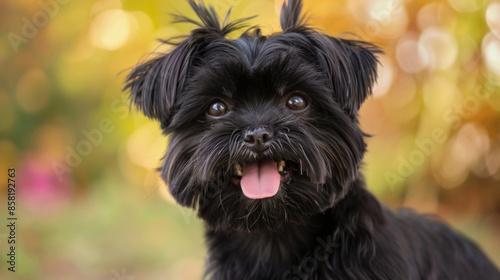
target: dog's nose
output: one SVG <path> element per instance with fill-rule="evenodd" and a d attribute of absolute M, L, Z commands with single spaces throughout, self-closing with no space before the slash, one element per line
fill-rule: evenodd
<path fill-rule="evenodd" d="M 244 140 L 248 147 L 255 151 L 256 152 L 260 152 L 265 150 L 269 148 L 269 143 L 273 136 L 273 133 L 268 128 L 262 127 L 256 127 L 258 128 L 249 129 L 245 131 L 243 136 Z"/>

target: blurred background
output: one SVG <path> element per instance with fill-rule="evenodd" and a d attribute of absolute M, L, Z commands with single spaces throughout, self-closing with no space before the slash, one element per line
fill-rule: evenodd
<path fill-rule="evenodd" d="M 127 97 L 121 90 L 125 76 L 135 63 L 148 59 L 148 53 L 166 49 L 155 40 L 185 34 L 193 27 L 188 24 L 172 25 L 170 13 L 193 15 L 185 1 L 162 0 L 152 1 L 112 0 L 8 0 L 0 2 L 0 214 L 1 224 L 7 224 L 7 168 L 16 168 L 17 196 L 17 260 L 15 273 L 7 271 L 7 227 L 0 225 L 1 279 L 200 279 L 204 263 L 203 225 L 192 212 L 175 205 L 155 170 L 169 140 L 160 133 L 158 125 L 133 110 L 129 113 Z M 306 0 L 304 4 L 312 25 L 332 35 L 348 32 L 378 44 L 385 51 L 374 96 L 368 99 L 360 112 L 362 129 L 371 135 L 364 168 L 369 188 L 385 203 L 393 207 L 412 207 L 421 212 L 437 213 L 479 244 L 496 263 L 500 266 L 500 1 L 476 0 L 339 0 Z M 280 31 L 278 13 L 282 0 L 209 0 L 221 14 L 233 5 L 232 19 L 258 15 L 251 23 L 260 25 L 266 34 Z"/>

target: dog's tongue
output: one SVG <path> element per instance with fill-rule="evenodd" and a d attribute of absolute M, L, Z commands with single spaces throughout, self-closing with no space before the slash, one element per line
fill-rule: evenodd
<path fill-rule="evenodd" d="M 278 192 L 281 178 L 279 173 L 277 170 L 277 163 L 272 161 L 262 161 L 251 163 L 243 167 L 243 173 L 240 184 L 242 188 L 243 192 L 245 196 L 251 199 L 260 199 L 274 196 Z"/>

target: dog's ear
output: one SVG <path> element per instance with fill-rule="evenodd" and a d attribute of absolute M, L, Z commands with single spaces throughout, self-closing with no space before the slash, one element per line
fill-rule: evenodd
<path fill-rule="evenodd" d="M 183 88 L 187 78 L 189 66 L 192 60 L 194 49 L 190 44 L 188 39 L 176 46 L 174 50 L 170 52 L 140 65 L 133 69 L 126 78 L 126 84 L 124 90 L 130 89 L 130 96 L 135 106 L 141 110 L 147 117 L 159 120 L 161 124 L 162 128 L 168 128 L 173 111 L 176 96 Z"/>
<path fill-rule="evenodd" d="M 213 7 L 204 5 L 203 1 L 189 0 L 189 4 L 198 17 L 199 21 L 180 15 L 174 15 L 174 23 L 184 22 L 196 25 L 198 28 L 192 30 L 188 37 L 180 43 L 173 43 L 169 40 L 162 40 L 163 43 L 176 46 L 171 52 L 139 65 L 132 70 L 127 77 L 124 90 L 130 89 L 130 94 L 132 101 L 147 117 L 159 120 L 163 129 L 170 128 L 170 124 L 176 106 L 175 101 L 184 88 L 195 63 L 202 56 L 203 48 L 211 42 L 224 39 L 226 35 L 234 31 L 249 26 L 244 22 L 254 17 L 245 18 L 228 22 L 230 11 L 228 11 L 222 25 Z"/>
<path fill-rule="evenodd" d="M 283 33 L 299 33 L 306 37 L 311 44 L 312 48 L 309 52 L 313 52 L 317 59 L 320 67 L 330 81 L 329 85 L 334 94 L 335 99 L 350 116 L 355 118 L 360 107 L 367 96 L 371 94 L 372 87 L 377 77 L 378 54 L 383 53 L 375 45 L 364 41 L 343 39 L 332 37 L 322 34 L 307 26 L 307 22 L 306 18 L 302 13 L 302 9 L 303 5 L 301 0 L 288 0 L 283 4 L 280 17 L 280 21 Z"/>
<path fill-rule="evenodd" d="M 317 45 L 317 53 L 320 66 L 326 72 L 327 78 L 331 81 L 330 85 L 336 100 L 351 117 L 355 118 L 359 109 L 364 101 L 372 92 L 372 88 L 377 78 L 377 68 L 379 61 L 377 55 L 382 53 L 378 47 L 371 43 L 363 41 L 342 39 L 328 36 L 319 33 L 314 36 L 314 40 Z"/>

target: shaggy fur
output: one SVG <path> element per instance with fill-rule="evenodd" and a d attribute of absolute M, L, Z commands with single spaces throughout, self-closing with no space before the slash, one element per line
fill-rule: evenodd
<path fill-rule="evenodd" d="M 379 49 L 371 43 L 328 36 L 309 27 L 301 15 L 302 1 L 291 0 L 284 4 L 281 15 L 282 33 L 263 37 L 258 28 L 245 26 L 245 19 L 221 24 L 212 8 L 191 0 L 190 4 L 199 18 L 200 22 L 178 15 L 175 20 L 193 23 L 198 27 L 179 43 L 164 42 L 176 46 L 173 50 L 134 68 L 127 78 L 126 89 L 130 89 L 132 102 L 147 116 L 159 121 L 165 134 L 170 134 L 170 141 L 160 171 L 172 194 L 179 204 L 194 208 L 207 225 L 206 237 L 209 248 L 206 276 L 211 279 L 393 279 L 435 279 L 443 280 L 500 279 L 500 273 L 475 244 L 434 218 L 421 216 L 407 210 L 392 211 L 382 206 L 367 190 L 359 170 L 366 148 L 365 135 L 358 126 L 357 113 L 376 79 Z M 250 199 L 243 194 L 234 166 L 264 161 L 286 161 L 286 181 L 282 181 L 277 195 L 262 199 Z M 245 135 L 256 129 L 265 130 L 270 139 L 266 150 L 253 150 L 246 144 Z M 293 111 L 285 105 L 291 96 L 299 96 L 306 100 L 307 108 Z M 210 116 L 207 112 L 213 102 L 222 102 L 228 110 L 219 117 Z M 248 28 L 239 39 L 227 40 L 226 35 L 241 28 Z"/>

